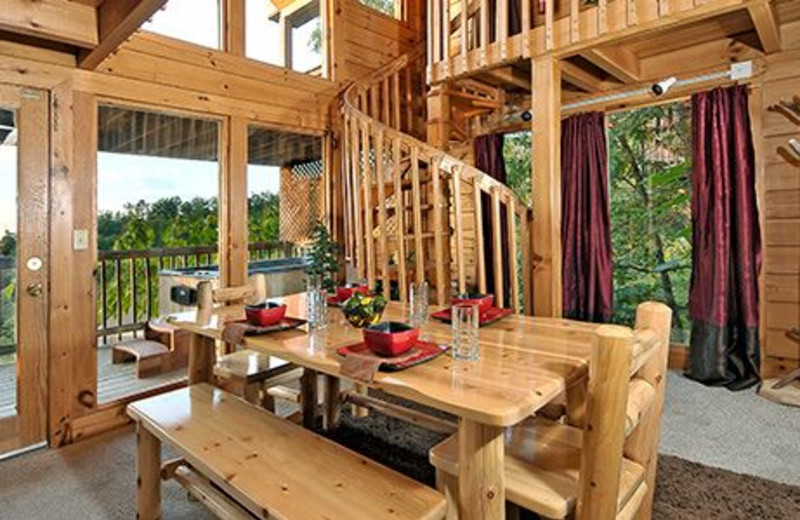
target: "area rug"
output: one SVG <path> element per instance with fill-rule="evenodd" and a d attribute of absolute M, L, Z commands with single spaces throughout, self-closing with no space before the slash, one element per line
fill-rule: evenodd
<path fill-rule="evenodd" d="M 800 520 L 800 488 L 702 465 L 675 457 L 662 455 L 659 460 L 653 520 Z M 444 436 L 377 413 L 371 413 L 367 418 L 357 419 L 347 414 L 343 415 L 342 427 L 328 435 L 334 440 L 422 482 L 433 485 L 435 480 L 434 471 L 428 462 L 427 453 L 430 447 L 442 440 Z M 533 519 L 536 515 L 529 515 L 522 518 Z"/>

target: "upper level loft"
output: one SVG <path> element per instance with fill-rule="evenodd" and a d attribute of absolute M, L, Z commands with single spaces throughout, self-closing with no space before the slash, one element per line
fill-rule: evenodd
<path fill-rule="evenodd" d="M 755 45 L 766 53 L 776 52 L 781 47 L 779 25 L 800 16 L 798 3 L 785 0 L 627 0 L 429 0 L 427 49 L 429 85 L 466 77 L 476 77 L 490 83 L 511 85 L 530 82 L 529 67 L 524 63 L 535 57 L 550 54 L 562 59 L 579 58 L 589 62 L 612 81 L 633 82 L 639 79 L 638 58 L 691 47 L 723 37 L 734 37 L 756 31 Z"/>

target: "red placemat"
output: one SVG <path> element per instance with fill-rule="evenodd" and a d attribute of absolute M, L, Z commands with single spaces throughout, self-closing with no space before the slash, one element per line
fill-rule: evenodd
<path fill-rule="evenodd" d="M 512 309 L 505 309 L 493 307 L 480 316 L 479 325 L 482 327 L 496 322 L 514 313 Z M 451 312 L 451 308 L 448 308 L 431 314 L 432 318 L 448 323 L 451 323 L 452 319 Z"/>
<path fill-rule="evenodd" d="M 337 349 L 338 354 L 345 357 L 354 356 L 361 358 L 365 360 L 380 363 L 379 371 L 390 372 L 400 371 L 433 359 L 446 352 L 449 348 L 449 346 L 418 340 L 415 344 L 408 352 L 396 357 L 383 357 L 373 353 L 367 346 L 366 343 L 362 342 Z"/>

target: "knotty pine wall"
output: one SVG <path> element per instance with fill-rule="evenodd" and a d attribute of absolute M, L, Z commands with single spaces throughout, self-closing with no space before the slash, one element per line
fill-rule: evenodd
<path fill-rule="evenodd" d="M 154 34 L 137 33 L 93 72 L 74 69 L 75 57 L 8 42 L 0 42 L 0 82 L 41 89 L 50 93 L 51 189 L 50 256 L 49 397 L 49 439 L 52 447 L 61 446 L 127 423 L 124 401 L 98 407 L 96 400 L 96 314 L 95 305 L 96 233 L 90 231 L 91 241 L 86 251 L 72 250 L 73 229 L 96 230 L 96 115 L 98 101 L 214 118 L 220 122 L 221 274 L 231 285 L 244 281 L 247 253 L 246 205 L 233 202 L 246 199 L 247 127 L 251 123 L 334 138 L 324 140 L 329 168 L 337 165 L 336 122 L 339 92 L 350 82 L 370 73 L 411 49 L 422 36 L 417 1 L 410 2 L 409 22 L 398 21 L 365 8 L 355 0 L 334 0 L 330 17 L 331 81 L 248 60 L 239 54 L 210 50 Z"/>
<path fill-rule="evenodd" d="M 788 148 L 787 142 L 790 137 L 800 138 L 800 125 L 791 123 L 785 116 L 768 110 L 769 106 L 775 104 L 781 99 L 790 99 L 800 93 L 800 22 L 782 26 L 783 52 L 765 57 L 765 71 L 761 87 L 761 102 L 762 162 L 760 166 L 762 175 L 761 216 L 763 223 L 764 262 L 763 267 L 762 316 L 763 327 L 762 366 L 765 377 L 786 372 L 800 365 L 800 345 L 787 339 L 784 333 L 791 328 L 800 326 L 800 166 L 791 163 L 778 152 L 781 147 Z"/>

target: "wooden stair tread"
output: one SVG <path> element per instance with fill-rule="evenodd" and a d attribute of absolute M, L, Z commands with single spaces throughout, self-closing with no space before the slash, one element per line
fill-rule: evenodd
<path fill-rule="evenodd" d="M 535 418 L 513 428 L 510 436 L 506 437 L 505 465 L 507 498 L 512 502 L 548 518 L 564 518 L 574 509 L 579 491 L 582 433 L 580 429 L 540 418 Z M 435 467 L 452 475 L 458 475 L 458 435 L 453 435 L 433 448 L 429 455 L 430 461 Z M 620 482 L 619 505 L 620 511 L 643 483 L 645 470 L 641 465 L 627 459 L 623 459 L 622 477 Z"/>
<path fill-rule="evenodd" d="M 189 463 L 259 518 L 270 517 L 289 519 L 327 518 L 331 520 L 422 519 L 442 518 L 445 508 L 444 496 L 432 489 L 292 423 L 254 406 L 233 395 L 206 384 L 199 384 L 136 402 L 128 406 L 128 414 L 158 438 L 176 448 Z"/>
<path fill-rule="evenodd" d="M 125 340 L 116 344 L 112 347 L 114 351 L 134 358 L 140 360 L 167 354 L 170 349 L 165 345 L 155 341 L 140 339 Z"/>

